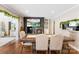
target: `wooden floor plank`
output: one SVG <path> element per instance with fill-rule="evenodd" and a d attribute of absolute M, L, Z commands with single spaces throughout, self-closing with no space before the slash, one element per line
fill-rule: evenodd
<path fill-rule="evenodd" d="M 0 54 L 21 54 L 21 46 L 19 42 L 17 42 L 15 43 L 9 44 L 5 46 L 1 47 L 0 48 Z M 32 54 L 32 52 L 31 48 L 27 47 L 26 46 L 23 50 L 22 54 Z M 78 52 L 72 49 L 72 51 L 71 49 L 69 54 L 78 54 Z M 44 53 L 39 51 L 38 54 L 42 54 Z M 53 50 L 52 54 L 56 54 L 55 50 L 54 52 Z M 65 52 L 68 50 L 64 51 Z M 33 52 L 33 54 L 34 54 L 34 53 Z"/>

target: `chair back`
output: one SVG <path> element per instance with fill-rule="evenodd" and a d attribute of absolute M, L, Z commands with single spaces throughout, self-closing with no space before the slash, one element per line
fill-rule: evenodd
<path fill-rule="evenodd" d="M 50 41 L 50 47 L 49 45 L 50 50 L 62 50 L 63 43 L 64 37 L 60 35 L 55 35 L 57 36 L 51 36 Z"/>
<path fill-rule="evenodd" d="M 41 35 L 37 35 L 36 38 L 36 50 L 48 50 L 48 36 L 43 34 L 39 34 Z"/>
<path fill-rule="evenodd" d="M 25 31 L 20 31 L 20 39 L 22 39 L 26 36 Z"/>

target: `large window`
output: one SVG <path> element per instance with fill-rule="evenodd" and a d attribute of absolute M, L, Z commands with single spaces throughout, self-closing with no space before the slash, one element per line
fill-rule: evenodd
<path fill-rule="evenodd" d="M 79 31 L 79 19 L 72 19 L 74 20 L 64 21 L 66 22 L 61 22 L 60 25 L 62 29 L 66 29 L 69 28 L 76 31 Z"/>
<path fill-rule="evenodd" d="M 0 37 L 12 36 L 13 37 L 14 36 L 15 38 L 17 31 L 16 33 L 16 29 L 18 26 L 18 19 L 8 16 L 3 13 L 0 13 Z"/>
<path fill-rule="evenodd" d="M 37 17 L 33 17 L 31 18 L 30 16 L 28 19 L 27 17 L 24 21 L 24 25 L 25 31 L 27 34 L 39 34 L 43 33 L 44 29 L 43 30 L 44 26 L 44 18 L 39 17 L 41 18 Z"/>

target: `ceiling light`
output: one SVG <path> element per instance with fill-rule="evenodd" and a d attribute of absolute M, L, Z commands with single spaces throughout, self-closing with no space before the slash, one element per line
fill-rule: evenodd
<path fill-rule="evenodd" d="M 27 13 L 29 13 L 29 10 L 24 11 Z"/>
<path fill-rule="evenodd" d="M 56 13 L 54 12 L 56 11 L 51 11 L 52 14 Z"/>

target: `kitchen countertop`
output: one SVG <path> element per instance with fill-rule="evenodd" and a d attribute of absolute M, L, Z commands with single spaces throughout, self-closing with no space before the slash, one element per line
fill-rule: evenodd
<path fill-rule="evenodd" d="M 12 37 L 17 37 L 15 36 L 1 36 L 0 38 Z"/>
<path fill-rule="evenodd" d="M 15 37 L 4 37 L 2 38 L 1 36 L 0 41 L 0 47 L 1 47 L 5 45 L 14 40 L 15 40 Z"/>

